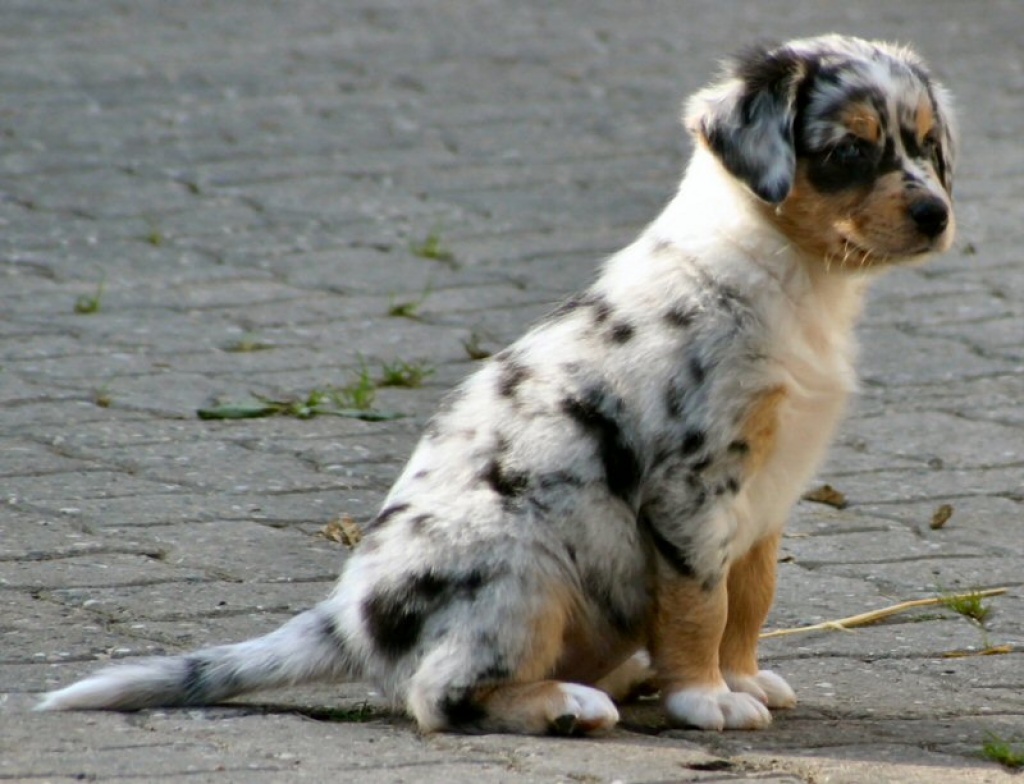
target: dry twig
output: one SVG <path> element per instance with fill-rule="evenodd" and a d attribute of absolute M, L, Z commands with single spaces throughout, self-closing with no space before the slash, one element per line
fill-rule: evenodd
<path fill-rule="evenodd" d="M 765 632 L 760 635 L 761 639 L 770 638 L 815 631 L 842 630 L 846 631 L 853 627 L 866 625 L 910 609 L 929 606 L 946 605 L 952 600 L 974 596 L 982 598 L 1001 595 L 1007 592 L 1008 588 L 991 589 L 947 596 L 941 596 L 907 601 L 876 610 L 863 613 L 845 618 L 823 622 L 818 624 L 788 629 L 782 629 Z"/>

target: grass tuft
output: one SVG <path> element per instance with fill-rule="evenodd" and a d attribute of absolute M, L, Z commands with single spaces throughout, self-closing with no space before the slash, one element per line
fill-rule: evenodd
<path fill-rule="evenodd" d="M 365 701 L 352 707 L 346 708 L 333 708 L 319 707 L 305 708 L 300 711 L 303 715 L 315 720 L 336 723 L 364 723 L 385 715 Z"/>
<path fill-rule="evenodd" d="M 970 619 L 983 626 L 991 611 L 991 607 L 984 603 L 982 594 L 978 591 L 957 594 L 945 593 L 940 596 L 940 603 L 948 609 Z"/>
<path fill-rule="evenodd" d="M 428 281 L 424 288 L 416 298 L 409 300 L 396 300 L 393 295 L 390 299 L 387 314 L 393 317 L 397 317 L 413 319 L 419 319 L 419 309 L 432 292 L 432 284 Z"/>
<path fill-rule="evenodd" d="M 101 309 L 104 286 L 104 282 L 102 279 L 97 285 L 95 292 L 90 295 L 81 295 L 75 300 L 74 307 L 74 312 L 78 314 L 92 314 L 97 312 Z"/>
<path fill-rule="evenodd" d="M 1014 745 L 990 732 L 988 737 L 983 743 L 981 754 L 984 758 L 1002 765 L 1010 769 L 1016 770 L 1024 768 L 1024 749 L 1018 745 Z"/>
<path fill-rule="evenodd" d="M 434 369 L 420 362 L 407 362 L 400 359 L 394 362 L 381 364 L 382 374 L 376 385 L 380 387 L 390 387 L 417 388 L 421 386 L 426 377 L 434 373 Z"/>
<path fill-rule="evenodd" d="M 246 334 L 236 340 L 230 342 L 223 347 L 223 351 L 234 353 L 247 353 L 273 349 L 275 346 L 271 343 L 259 340 L 254 335 Z"/>
<path fill-rule="evenodd" d="M 436 261 L 447 263 L 453 263 L 455 259 L 453 252 L 445 246 L 441 238 L 439 230 L 435 228 L 421 241 L 410 243 L 410 252 L 419 257 Z"/>

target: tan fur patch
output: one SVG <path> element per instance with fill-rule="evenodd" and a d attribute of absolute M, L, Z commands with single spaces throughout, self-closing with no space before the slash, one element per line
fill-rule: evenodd
<path fill-rule="evenodd" d="M 933 129 L 935 124 L 934 112 L 931 103 L 924 95 L 920 101 L 917 108 L 915 119 L 916 138 L 919 143 L 923 141 Z"/>
<path fill-rule="evenodd" d="M 888 253 L 900 254 L 922 246 L 926 241 L 908 214 L 908 196 L 901 172 L 892 172 L 879 178 L 870 192 L 847 216 L 835 224 L 842 233 L 860 246 L 878 249 L 877 256 L 883 258 Z M 872 261 L 869 256 L 865 262 Z"/>
<path fill-rule="evenodd" d="M 475 691 L 473 699 L 486 713 L 488 718 L 483 721 L 483 726 L 487 729 L 528 734 L 542 734 L 548 730 L 552 720 L 560 714 L 566 700 L 556 681 L 539 681 L 530 683 L 510 684 L 492 687 L 484 687 Z"/>
<path fill-rule="evenodd" d="M 873 144 L 877 143 L 881 137 L 881 127 L 877 113 L 869 104 L 856 103 L 845 107 L 839 117 L 840 121 L 855 135 Z"/>
<path fill-rule="evenodd" d="M 779 423 L 779 409 L 786 397 L 786 389 L 780 385 L 766 391 L 753 401 L 741 429 L 741 436 L 749 448 L 745 467 L 747 475 L 758 471 L 767 459 L 774 447 Z"/>
<path fill-rule="evenodd" d="M 759 633 L 773 601 L 775 588 L 778 544 L 781 535 L 774 534 L 758 542 L 731 566 L 728 581 L 728 619 L 720 647 L 720 662 L 723 670 L 740 675 L 754 675 L 758 672 L 757 650 Z"/>
<path fill-rule="evenodd" d="M 522 682 L 536 681 L 550 676 L 563 653 L 567 631 L 570 625 L 570 619 L 577 614 L 573 611 L 578 605 L 568 586 L 560 584 L 550 586 L 546 592 L 547 597 L 541 609 L 533 619 L 527 637 L 530 641 L 530 647 L 515 675 L 515 679 Z"/>
<path fill-rule="evenodd" d="M 924 250 L 927 243 L 910 217 L 907 208 L 907 191 L 900 172 L 892 172 L 877 179 L 867 190 L 859 189 L 827 194 L 819 193 L 808 180 L 805 162 L 799 161 L 797 167 L 794 185 L 787 199 L 775 209 L 767 205 L 761 209 L 765 217 L 776 224 L 787 238 L 810 255 L 820 258 L 827 269 L 837 268 L 862 269 L 888 262 L 892 256 L 900 257 Z"/>
<path fill-rule="evenodd" d="M 659 582 L 657 614 L 651 642 L 651 652 L 658 683 L 663 694 L 683 688 L 701 685 L 716 685 L 722 682 L 719 664 L 719 645 L 726 625 L 727 613 L 727 594 L 726 581 L 722 580 L 711 590 L 702 589 L 700 581 L 675 575 L 664 575 Z"/>
<path fill-rule="evenodd" d="M 776 208 L 766 205 L 763 209 L 766 218 L 776 224 L 786 237 L 802 250 L 819 258 L 833 257 L 843 252 L 842 243 L 834 228 L 834 224 L 851 211 L 861 194 L 843 192 L 829 195 L 820 194 L 810 183 L 806 173 L 806 162 L 798 161 L 793 186 L 789 195 L 783 203 Z"/>

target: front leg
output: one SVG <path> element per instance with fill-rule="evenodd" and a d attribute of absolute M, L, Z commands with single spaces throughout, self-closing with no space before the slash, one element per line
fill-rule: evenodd
<path fill-rule="evenodd" d="M 759 634 L 774 598 L 779 533 L 763 538 L 731 566 L 728 579 L 728 618 L 719 649 L 719 658 L 724 677 L 732 691 L 749 693 L 770 708 L 789 708 L 796 704 L 796 695 L 786 681 L 772 671 L 759 669 L 757 654 Z"/>
<path fill-rule="evenodd" d="M 666 568 L 658 581 L 658 608 L 652 638 L 652 656 L 664 707 L 673 723 L 705 729 L 754 729 L 766 726 L 772 721 L 768 710 L 759 700 L 747 693 L 731 691 L 720 670 L 720 647 L 727 624 L 728 590 L 725 575 L 712 582 L 673 572 Z"/>

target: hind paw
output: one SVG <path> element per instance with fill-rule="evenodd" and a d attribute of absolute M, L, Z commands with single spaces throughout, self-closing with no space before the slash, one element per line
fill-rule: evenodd
<path fill-rule="evenodd" d="M 611 699 L 603 692 L 597 689 L 573 683 L 559 683 L 558 687 L 564 698 L 561 705 L 555 705 L 554 715 L 549 715 L 549 727 L 551 732 L 562 735 L 571 735 L 597 732 L 611 729 L 619 721 L 619 713 Z"/>

